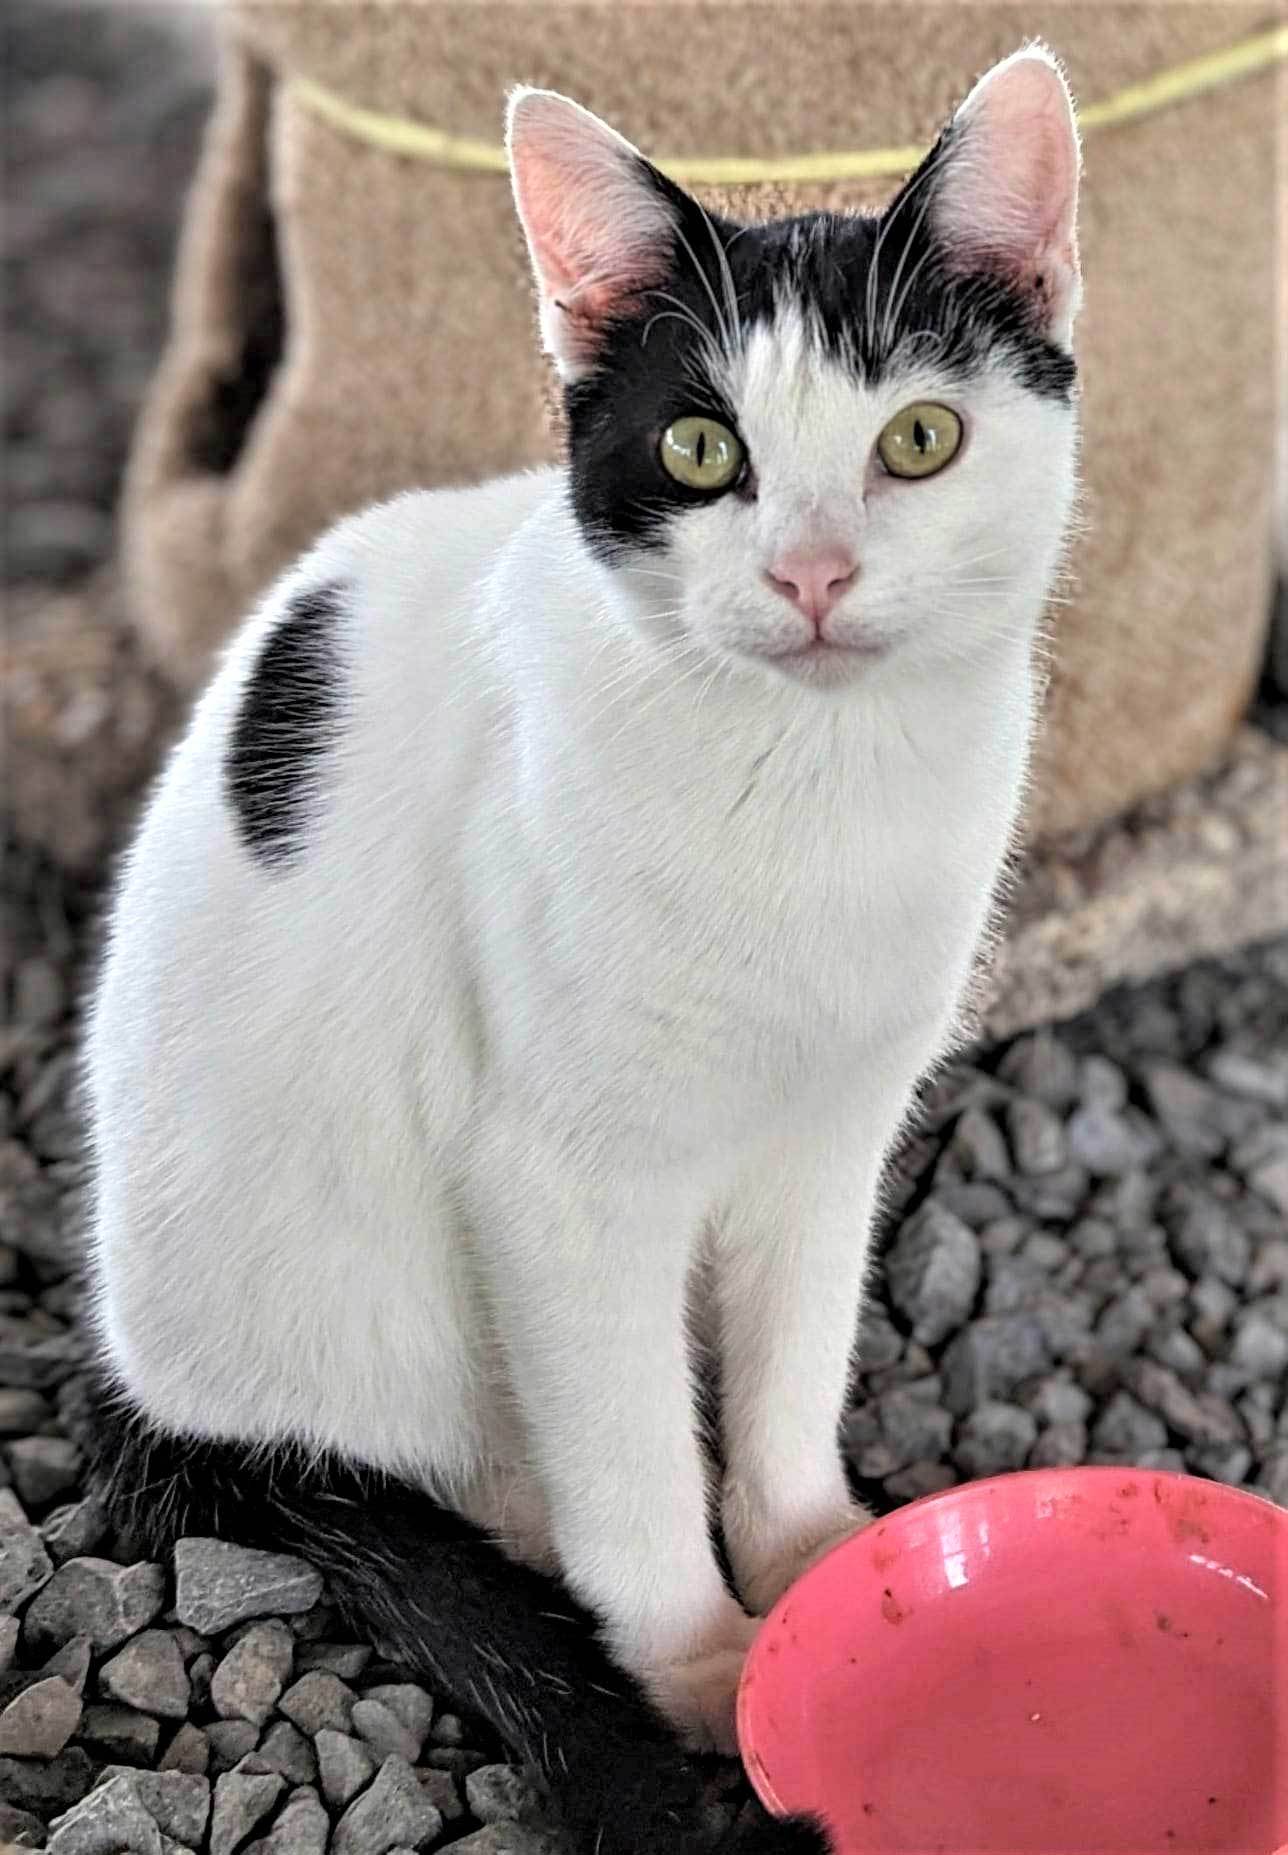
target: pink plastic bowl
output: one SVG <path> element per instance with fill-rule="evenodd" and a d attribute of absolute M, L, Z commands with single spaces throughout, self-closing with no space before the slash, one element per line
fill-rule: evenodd
<path fill-rule="evenodd" d="M 1095 1468 L 1025 1472 L 974 1483 L 910 1504 L 829 1553 L 782 1597 L 753 1643 L 739 1695 L 738 1728 L 746 1770 L 769 1810 L 822 1815 L 844 1855 L 1050 1855 L 1282 1855 L 1288 1842 L 1288 1511 L 1218 1484 L 1154 1471 Z"/>

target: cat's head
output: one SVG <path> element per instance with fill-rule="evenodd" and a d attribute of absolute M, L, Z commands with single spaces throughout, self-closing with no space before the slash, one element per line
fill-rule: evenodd
<path fill-rule="evenodd" d="M 511 97 L 507 137 L 516 196 L 537 279 L 543 337 L 566 384 L 573 505 L 591 548 L 617 571 L 624 609 L 667 648 L 816 687 L 846 687 L 902 659 L 961 661 L 1032 628 L 1057 561 L 1073 495 L 1076 437 L 1071 331 L 1080 293 L 1075 224 L 1080 149 L 1069 95 L 1055 59 L 1035 45 L 996 66 L 973 90 L 916 172 L 881 215 L 815 214 L 746 227 L 710 214 L 598 118 L 553 92 L 521 89 Z"/>

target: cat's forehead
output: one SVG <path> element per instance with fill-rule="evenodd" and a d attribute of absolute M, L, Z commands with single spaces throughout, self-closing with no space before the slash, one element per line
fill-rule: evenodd
<path fill-rule="evenodd" d="M 735 346 L 725 353 L 718 383 L 722 397 L 748 436 L 759 433 L 785 442 L 804 441 L 819 452 L 831 437 L 844 441 L 870 420 L 881 422 L 906 393 L 908 381 L 917 380 L 924 391 L 956 379 L 950 370 L 935 365 L 940 349 L 937 341 L 904 340 L 885 357 L 882 365 L 868 369 L 856 361 L 857 344 L 830 338 L 809 299 L 784 290 L 765 314 L 743 323 Z"/>
<path fill-rule="evenodd" d="M 871 389 L 899 382 L 929 366 L 957 381 L 1000 361 L 1033 390 L 1065 399 L 1072 383 L 1072 363 L 1029 326 L 1017 297 L 994 281 L 955 279 L 920 212 L 884 217 L 820 211 L 740 228 L 707 221 L 703 233 L 678 241 L 669 290 L 709 327 L 724 350 L 729 389 L 782 397 L 793 385 L 798 392 L 835 395 L 845 378 Z"/>

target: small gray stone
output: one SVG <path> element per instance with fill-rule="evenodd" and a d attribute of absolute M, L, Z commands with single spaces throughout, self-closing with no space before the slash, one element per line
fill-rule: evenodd
<path fill-rule="evenodd" d="M 982 1255 L 987 1259 L 998 1258 L 1016 1253 L 1031 1233 L 1032 1226 L 1028 1219 L 1017 1215 L 1011 1215 L 989 1221 L 979 1232 L 979 1245 Z"/>
<path fill-rule="evenodd" d="M 47 1832 L 44 1823 L 33 1814 L 0 1801 L 0 1850 L 38 1849 L 45 1847 Z"/>
<path fill-rule="evenodd" d="M 1205 1444 L 1239 1443 L 1243 1441 L 1242 1428 L 1234 1411 L 1207 1396 L 1191 1394 L 1171 1371 L 1150 1360 L 1131 1361 L 1125 1369 L 1130 1388 L 1141 1403 L 1159 1414 L 1170 1429 L 1192 1443 Z"/>
<path fill-rule="evenodd" d="M 892 1388 L 881 1395 L 877 1407 L 882 1441 L 888 1450 L 890 1461 L 886 1474 L 922 1459 L 937 1459 L 947 1451 L 952 1431 L 952 1415 L 938 1403 L 943 1392 L 938 1377 Z"/>
<path fill-rule="evenodd" d="M 0 1319 L 0 1381 L 12 1387 L 45 1390 L 62 1383 L 75 1371 L 79 1361 L 78 1343 L 73 1335 L 60 1332 L 50 1333 L 34 1326 L 31 1321 Z"/>
<path fill-rule="evenodd" d="M 1165 1062 L 1155 1062 L 1144 1065 L 1143 1080 L 1152 1111 L 1177 1149 L 1198 1159 L 1211 1159 L 1224 1150 L 1227 1142 L 1219 1127 L 1218 1098 L 1211 1086 L 1178 1065 Z"/>
<path fill-rule="evenodd" d="M 1029 1313 L 1018 1313 L 978 1318 L 952 1341 L 942 1358 L 943 1402 L 955 1415 L 964 1415 L 989 1399 L 1008 1396 L 1027 1379 L 1039 1377 L 1050 1370 L 1052 1362 L 1039 1322 Z"/>
<path fill-rule="evenodd" d="M 176 1590 L 175 1615 L 179 1621 L 204 1634 L 216 1634 L 239 1622 L 265 1614 L 284 1615 L 307 1611 L 322 1596 L 321 1574 L 300 1559 L 236 1546 L 216 1539 L 195 1537 L 178 1540 L 174 1552 Z"/>
<path fill-rule="evenodd" d="M 70 1810 L 55 1820 L 48 1846 L 51 1855 L 116 1855 L 126 1850 L 132 1855 L 163 1855 L 162 1835 L 156 1822 L 127 1778 L 120 1777 L 98 1786 Z"/>
<path fill-rule="evenodd" d="M 1258 1307 L 1254 1306 L 1238 1316 L 1235 1322 L 1235 1334 L 1230 1353 L 1230 1361 L 1248 1379 L 1283 1383 L 1288 1370 L 1288 1336 Z"/>
<path fill-rule="evenodd" d="M 243 1718 L 261 1727 L 277 1702 L 291 1674 L 295 1641 L 282 1621 L 274 1619 L 253 1625 L 224 1656 L 212 1677 L 211 1698 L 218 1713 L 225 1718 Z"/>
<path fill-rule="evenodd" d="M 20 1625 L 17 1616 L 0 1616 L 0 1678 L 4 1677 L 10 1668 L 16 1649 Z"/>
<path fill-rule="evenodd" d="M 1115 1256 L 1118 1248 L 1118 1241 L 1113 1225 L 1099 1217 L 1089 1217 L 1081 1220 L 1070 1230 L 1068 1240 L 1073 1249 L 1089 1261 L 1105 1259 Z"/>
<path fill-rule="evenodd" d="M 44 1507 L 76 1488 L 81 1468 L 81 1456 L 75 1445 L 65 1437 L 37 1435 L 18 1439 L 8 1445 L 7 1455 L 14 1486 L 23 1504 L 30 1508 Z"/>
<path fill-rule="evenodd" d="M 1250 1183 L 1253 1173 L 1262 1167 L 1288 1157 L 1288 1124 L 1276 1119 L 1254 1127 L 1231 1151 L 1228 1162 L 1230 1169 Z"/>
<path fill-rule="evenodd" d="M 327 1814 L 315 1792 L 309 1788 L 298 1788 L 292 1792 L 267 1836 L 248 1845 L 244 1855 L 324 1855 L 330 1832 L 330 1824 Z"/>
<path fill-rule="evenodd" d="M 1158 1136 L 1150 1134 L 1140 1117 L 1133 1117 L 1131 1111 L 1117 1111 L 1095 1101 L 1076 1108 L 1067 1125 L 1066 1134 L 1069 1152 L 1074 1161 L 1096 1178 L 1108 1178 L 1128 1173 L 1152 1160 L 1158 1148 Z"/>
<path fill-rule="evenodd" d="M 444 1712 L 437 1715 L 430 1732 L 430 1740 L 434 1745 L 449 1748 L 457 1748 L 465 1744 L 467 1735 L 464 1723 L 459 1716 L 451 1712 Z"/>
<path fill-rule="evenodd" d="M 1250 1261 L 1250 1246 L 1248 1237 L 1221 1203 L 1206 1194 L 1198 1193 L 1191 1196 L 1188 1206 L 1172 1229 L 1171 1238 L 1173 1252 L 1181 1266 L 1193 1277 L 1214 1276 L 1237 1289 L 1246 1280 Z"/>
<path fill-rule="evenodd" d="M 358 1678 L 371 1660 L 373 1652 L 370 1645 L 319 1642 L 299 1642 L 295 1655 L 295 1667 L 300 1674 L 316 1670 L 333 1673 L 343 1681 L 350 1682 Z"/>
<path fill-rule="evenodd" d="M 385 1760 L 371 1785 L 348 1806 L 331 1839 L 333 1855 L 386 1855 L 395 1847 L 405 1846 L 414 1850 L 428 1848 L 442 1832 L 442 1816 L 421 1787 L 410 1764 L 395 1755 Z"/>
<path fill-rule="evenodd" d="M 1288 1239 L 1277 1239 L 1257 1243 L 1248 1279 L 1248 1288 L 1254 1295 L 1288 1287 Z"/>
<path fill-rule="evenodd" d="M 130 1707 L 166 1718 L 182 1720 L 187 1717 L 190 1700 L 190 1686 L 179 1648 L 172 1635 L 164 1630 L 148 1630 L 131 1639 L 99 1672 L 99 1686 L 103 1694 Z"/>
<path fill-rule="evenodd" d="M 0 1754 L 33 1758 L 49 1759 L 60 1753 L 80 1723 L 82 1706 L 79 1694 L 57 1676 L 36 1681 L 21 1691 L 0 1714 Z"/>
<path fill-rule="evenodd" d="M 131 1708 L 114 1705 L 94 1705 L 85 1708 L 80 1725 L 79 1736 L 82 1742 L 114 1760 L 126 1763 L 152 1764 L 161 1738 L 158 1720 Z"/>
<path fill-rule="evenodd" d="M 1149 1297 L 1140 1286 L 1134 1286 L 1106 1307 L 1096 1329 L 1096 1340 L 1110 1360 L 1123 1359 L 1137 1351 L 1144 1337 L 1155 1323 L 1156 1311 Z"/>
<path fill-rule="evenodd" d="M 9 1488 L 0 1488 L 0 1613 L 12 1613 L 51 1579 L 54 1568 L 40 1536 L 31 1525 L 15 1494 Z"/>
<path fill-rule="evenodd" d="M 940 1492 L 956 1484 L 958 1478 L 951 1466 L 943 1462 L 918 1461 L 886 1477 L 884 1481 L 885 1490 L 896 1501 L 911 1501 L 932 1493 Z"/>
<path fill-rule="evenodd" d="M 1092 1434 L 1096 1450 L 1134 1459 L 1144 1452 L 1168 1446 L 1167 1427 L 1156 1414 L 1146 1409 L 1127 1392 L 1119 1390 L 1109 1401 L 1095 1423 Z"/>
<path fill-rule="evenodd" d="M 482 1823 L 530 1821 L 542 1815 L 542 1798 L 523 1768 L 508 1764 L 490 1764 L 477 1769 L 466 1777 L 465 1789 L 469 1810 Z"/>
<path fill-rule="evenodd" d="M 346 1733 L 352 1729 L 354 1698 L 350 1690 L 335 1676 L 323 1670 L 314 1670 L 304 1675 L 289 1688 L 279 1701 L 279 1710 L 301 1730 L 313 1738 L 320 1729 L 327 1728 Z"/>
<path fill-rule="evenodd" d="M 1033 1467 L 1055 1467 L 1074 1466 L 1084 1461 L 1088 1450 L 1088 1437 L 1084 1422 L 1071 1420 L 1053 1423 L 1040 1434 L 1028 1457 L 1029 1465 Z"/>
<path fill-rule="evenodd" d="M 412 1763 L 418 1758 L 424 1737 L 409 1731 L 390 1709 L 377 1700 L 363 1698 L 355 1703 L 352 1712 L 353 1731 L 368 1744 L 378 1761 L 395 1754 Z"/>
<path fill-rule="evenodd" d="M 1032 1265 L 1047 1275 L 1055 1275 L 1070 1260 L 1071 1251 L 1065 1240 L 1045 1230 L 1033 1231 L 1025 1240 L 1019 1252 L 1020 1259 Z"/>
<path fill-rule="evenodd" d="M 209 1769 L 211 1754 L 210 1744 L 205 1732 L 190 1722 L 185 1722 L 177 1731 L 159 1762 L 158 1769 L 162 1772 L 172 1770 L 197 1775 L 205 1775 Z"/>
<path fill-rule="evenodd" d="M 998 1065 L 997 1074 L 1000 1080 L 1016 1088 L 1022 1096 L 1034 1097 L 1052 1108 L 1064 1108 L 1076 1100 L 1079 1092 L 1078 1066 L 1075 1057 L 1048 1027 L 1018 1039 L 1009 1048 Z"/>
<path fill-rule="evenodd" d="M 1199 1473 L 1236 1487 L 1244 1486 L 1250 1473 L 1253 1458 L 1251 1450 L 1241 1443 L 1198 1445 L 1189 1450 L 1191 1464 Z"/>
<path fill-rule="evenodd" d="M 970 1412 L 961 1427 L 954 1450 L 954 1459 L 969 1476 L 987 1476 L 1022 1467 L 1037 1439 L 1037 1423 L 1031 1413 L 1015 1405 L 989 1400 Z"/>
<path fill-rule="evenodd" d="M 1188 1466 L 1181 1451 L 1170 1447 L 1165 1449 L 1146 1452 L 1138 1459 L 1137 1467 L 1177 1473 L 1188 1473 Z"/>
<path fill-rule="evenodd" d="M 935 1345 L 958 1328 L 971 1311 L 980 1284 L 981 1260 L 976 1239 L 965 1223 L 931 1199 L 901 1231 L 886 1261 L 891 1299 L 913 1324 L 913 1337 L 923 1345 Z"/>
<path fill-rule="evenodd" d="M 1186 1379 L 1200 1380 L 1206 1365 L 1205 1353 L 1194 1338 L 1181 1327 L 1164 1327 L 1151 1334 L 1147 1343 L 1150 1356 L 1160 1364 Z"/>
<path fill-rule="evenodd" d="M 101 1776 L 104 1783 L 120 1779 L 138 1796 L 165 1836 L 190 1848 L 199 1847 L 203 1840 L 210 1811 L 210 1785 L 204 1776 L 175 1772 L 157 1773 L 122 1767 L 108 1767 Z"/>
<path fill-rule="evenodd" d="M 61 1565 L 30 1606 L 25 1618 L 25 1634 L 34 1649 L 58 1646 L 78 1634 L 87 1634 L 96 1653 L 111 1651 L 149 1623 L 161 1608 L 166 1594 L 163 1568 L 151 1562 L 124 1566 L 100 1558 L 82 1557 Z"/>
<path fill-rule="evenodd" d="M 208 1651 L 202 1651 L 193 1657 L 187 1668 L 191 1692 L 191 1711 L 203 1711 L 209 1706 L 211 1682 L 215 1666 L 215 1657 Z"/>
<path fill-rule="evenodd" d="M 457 1822 L 465 1813 L 465 1808 L 454 1780 L 449 1773 L 424 1766 L 418 1766 L 415 1774 L 422 1789 L 440 1813 L 445 1823 Z"/>
<path fill-rule="evenodd" d="M 323 1727 L 316 1735 L 315 1744 L 321 1787 L 326 1800 L 334 1809 L 343 1809 L 374 1775 L 377 1765 L 369 1750 L 361 1741 L 349 1734 Z"/>
<path fill-rule="evenodd" d="M 933 1202 L 962 1220 L 969 1228 L 976 1230 L 1010 1217 L 1014 1211 L 1009 1197 L 998 1185 L 982 1180 L 962 1181 L 942 1176 L 942 1167 L 937 1169 Z"/>
<path fill-rule="evenodd" d="M 277 1772 L 292 1784 L 305 1786 L 317 1783 L 318 1771 L 313 1745 L 292 1725 L 284 1720 L 271 1727 L 257 1748 L 243 1759 L 242 1768 L 249 1771 Z"/>
<path fill-rule="evenodd" d="M 1085 1206 L 1090 1186 L 1089 1176 L 1081 1165 L 1067 1163 L 1058 1169 L 1039 1175 L 1018 1177 L 1011 1185 L 1017 1208 L 1038 1219 L 1068 1222 Z"/>
<path fill-rule="evenodd" d="M 286 1787 L 283 1778 L 277 1774 L 251 1774 L 239 1768 L 219 1776 L 215 1782 L 210 1834 L 210 1855 L 230 1855 L 276 1804 Z"/>
<path fill-rule="evenodd" d="M 1253 1169 L 1247 1175 L 1249 1185 L 1276 1208 L 1284 1217 L 1288 1217 L 1288 1156 L 1280 1155 Z"/>
<path fill-rule="evenodd" d="M 1213 1083 L 1225 1092 L 1259 1102 L 1270 1108 L 1288 1108 L 1288 1062 L 1281 1053 L 1267 1057 L 1260 1057 L 1226 1048 L 1213 1056 L 1208 1065 L 1208 1073 Z"/>
<path fill-rule="evenodd" d="M 1084 1389 L 1064 1374 L 1056 1374 L 1041 1380 L 1031 1388 L 1024 1400 L 1026 1406 L 1043 1425 L 1072 1422 L 1083 1423 L 1091 1416 L 1093 1401 Z"/>
<path fill-rule="evenodd" d="M 1276 1388 L 1263 1382 L 1252 1387 L 1237 1404 L 1238 1413 L 1245 1426 L 1249 1439 L 1260 1455 L 1274 1442 L 1275 1430 L 1274 1415 Z"/>
<path fill-rule="evenodd" d="M 1211 1275 L 1205 1275 L 1196 1284 L 1191 1293 L 1191 1302 L 1196 1318 L 1196 1327 L 1200 1322 L 1203 1330 L 1195 1334 L 1202 1342 L 1208 1337 L 1215 1339 L 1221 1336 L 1231 1319 L 1238 1304 L 1238 1298 L 1226 1283 Z"/>
<path fill-rule="evenodd" d="M 862 1317 L 857 1354 L 860 1371 L 866 1374 L 877 1372 L 895 1364 L 900 1358 L 903 1348 L 903 1338 L 879 1309 L 869 1304 Z"/>
<path fill-rule="evenodd" d="M 59 1507 L 46 1518 L 40 1530 L 48 1551 L 55 1564 L 60 1565 L 71 1559 L 92 1554 L 101 1543 L 107 1533 L 107 1519 L 101 1503 L 92 1496 L 73 1504 Z"/>
<path fill-rule="evenodd" d="M 1160 1264 L 1148 1269 L 1142 1277 L 1140 1285 L 1152 1305 L 1158 1310 L 1165 1311 L 1183 1302 L 1190 1292 L 1190 1284 L 1186 1276 L 1165 1264 Z"/>
<path fill-rule="evenodd" d="M 53 961 L 41 955 L 31 955 L 18 962 L 13 975 L 13 999 L 14 1021 L 21 1025 L 42 1028 L 52 1026 L 62 1017 L 68 1002 L 67 988 L 63 976 Z"/>
<path fill-rule="evenodd" d="M 1006 1143 L 996 1123 L 983 1108 L 968 1108 L 958 1121 L 951 1144 L 951 1151 L 968 1179 L 1004 1180 L 1010 1177 L 1011 1169 Z"/>
<path fill-rule="evenodd" d="M 230 1770 L 255 1748 L 259 1730 L 252 1723 L 241 1720 L 227 1721 L 221 1720 L 208 1725 L 205 1730 L 210 1750 L 212 1766 L 216 1774 Z"/>
<path fill-rule="evenodd" d="M 94 1768 L 85 1750 L 73 1743 L 51 1761 L 38 1761 L 0 1756 L 0 1799 L 45 1818 L 74 1804 L 87 1792 L 94 1778 Z"/>
<path fill-rule="evenodd" d="M 1274 1450 L 1262 1460 L 1260 1475 L 1260 1487 L 1270 1499 L 1282 1506 L 1288 1507 L 1288 1444 Z"/>
<path fill-rule="evenodd" d="M 75 1636 L 48 1657 L 39 1671 L 42 1677 L 60 1677 L 78 1694 L 83 1694 L 91 1660 L 92 1646 L 87 1636 Z"/>
<path fill-rule="evenodd" d="M 38 1430 L 50 1419 L 52 1412 L 48 1401 L 38 1392 L 33 1390 L 0 1388 L 0 1439 L 27 1436 Z"/>
<path fill-rule="evenodd" d="M 1018 1170 L 1031 1177 L 1058 1172 L 1065 1166 L 1069 1154 L 1063 1123 L 1050 1107 L 1036 1099 L 1022 1098 L 1011 1103 L 1006 1114 L 1011 1147 Z"/>
<path fill-rule="evenodd" d="M 462 1746 L 458 1747 L 431 1747 L 426 1750 L 422 1759 L 423 1765 L 449 1772 L 458 1783 L 462 1785 L 469 1772 L 493 1761 L 487 1753 Z"/>
<path fill-rule="evenodd" d="M 453 1855 L 566 1855 L 568 1845 L 552 1833 L 516 1823 L 499 1823 L 489 1825 L 470 1835 L 451 1844 Z"/>
<path fill-rule="evenodd" d="M 1086 1103 L 1114 1111 L 1124 1108 L 1128 1099 L 1128 1085 L 1122 1069 L 1110 1059 L 1098 1054 L 1093 1054 L 1083 1059 L 1080 1066 L 1079 1094 Z"/>

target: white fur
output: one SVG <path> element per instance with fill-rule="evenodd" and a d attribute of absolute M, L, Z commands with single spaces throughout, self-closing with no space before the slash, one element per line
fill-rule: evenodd
<path fill-rule="evenodd" d="M 788 313 L 731 361 L 728 388 L 760 476 L 754 505 L 729 496 L 680 520 L 668 550 L 611 570 L 587 554 L 559 470 L 398 500 L 341 524 L 280 584 L 236 641 L 161 780 L 125 866 L 87 1042 L 99 1171 L 93 1254 L 98 1321 L 119 1374 L 157 1420 L 202 1434 L 303 1442 L 400 1471 L 508 1535 L 517 1553 L 554 1560 L 678 1723 L 727 1741 L 733 1688 L 751 1625 L 724 1591 L 708 1542 L 686 1347 L 690 1300 L 723 1353 L 728 1539 L 743 1596 L 761 1611 L 823 1544 L 857 1524 L 836 1446 L 880 1168 L 918 1078 L 949 1041 L 1020 802 L 1033 719 L 1033 644 L 1074 492 L 1074 416 L 992 371 L 964 397 L 932 365 L 871 390 L 817 358 Z M 295 589 L 345 583 L 345 733 L 322 773 L 304 850 L 289 866 L 267 870 L 238 839 L 221 780 L 229 728 L 260 647 Z M 837 639 L 884 646 L 838 674 L 786 669 L 772 655 L 808 624 L 762 578 L 778 551 L 829 537 L 851 544 L 862 566 L 834 615 Z M 893 410 L 923 396 L 955 404 L 968 436 L 942 475 L 914 483 L 879 477 L 873 445 Z"/>

